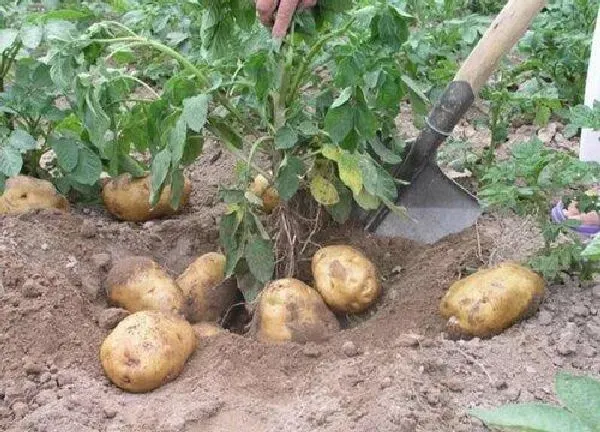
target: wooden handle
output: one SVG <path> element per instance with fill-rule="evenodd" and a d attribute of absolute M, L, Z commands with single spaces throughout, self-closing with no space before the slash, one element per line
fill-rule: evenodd
<path fill-rule="evenodd" d="M 467 81 L 471 86 L 475 96 L 496 68 L 499 61 L 519 40 L 524 34 L 534 18 L 545 6 L 546 0 L 509 0 L 503 9 L 493 22 L 461 68 L 455 77 L 455 81 Z"/>

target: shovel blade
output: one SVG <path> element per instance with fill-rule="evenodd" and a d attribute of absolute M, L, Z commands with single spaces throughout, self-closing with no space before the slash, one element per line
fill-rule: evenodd
<path fill-rule="evenodd" d="M 432 244 L 451 234 L 458 233 L 475 224 L 482 211 L 477 199 L 465 189 L 446 176 L 437 165 L 428 162 L 413 182 L 401 192 L 397 204 L 406 208 L 408 214 L 411 219 L 389 212 L 373 233 L 380 237 L 400 237 L 427 244 Z"/>

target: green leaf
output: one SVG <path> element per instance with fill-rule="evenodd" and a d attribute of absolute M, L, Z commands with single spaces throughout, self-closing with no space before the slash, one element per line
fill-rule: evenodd
<path fill-rule="evenodd" d="M 180 168 L 173 171 L 171 181 L 171 191 L 170 204 L 173 209 L 177 210 L 179 208 L 183 194 L 185 180 L 183 172 Z"/>
<path fill-rule="evenodd" d="M 377 137 L 369 141 L 369 143 L 374 152 L 379 156 L 384 163 L 392 164 L 393 165 L 398 164 L 402 161 L 402 157 L 386 147 L 380 139 Z"/>
<path fill-rule="evenodd" d="M 20 173 L 23 163 L 21 153 L 20 151 L 12 147 L 6 146 L 0 146 L 0 173 L 8 177 L 12 177 L 17 175 Z"/>
<path fill-rule="evenodd" d="M 245 254 L 246 261 L 251 272 L 255 278 L 264 283 L 268 282 L 272 278 L 275 266 L 275 263 L 272 243 L 260 237 L 255 237 L 249 241 L 246 247 Z"/>
<path fill-rule="evenodd" d="M 198 95 L 188 98 L 183 101 L 183 113 L 182 115 L 190 129 L 196 132 L 202 131 L 207 121 L 209 103 L 211 98 L 205 94 Z"/>
<path fill-rule="evenodd" d="M 301 134 L 308 137 L 317 135 L 319 133 L 319 129 L 316 124 L 313 123 L 309 121 L 304 121 L 298 125 L 298 129 Z"/>
<path fill-rule="evenodd" d="M 338 143 L 342 142 L 354 127 L 354 109 L 349 103 L 338 107 L 329 109 L 325 118 L 325 130 L 329 135 L 334 143 Z"/>
<path fill-rule="evenodd" d="M 22 129 L 17 129 L 12 132 L 10 136 L 8 141 L 8 145 L 22 152 L 25 152 L 37 148 L 37 144 L 34 138 Z"/>
<path fill-rule="evenodd" d="M 225 142 L 226 145 L 230 145 L 237 149 L 243 149 L 243 140 L 239 133 L 233 129 L 230 125 L 220 120 L 214 118 L 210 119 L 211 132 L 212 132 Z"/>
<path fill-rule="evenodd" d="M 600 236 L 595 236 L 587 245 L 581 254 L 582 257 L 587 258 L 593 261 L 597 261 L 600 260 Z"/>
<path fill-rule="evenodd" d="M 0 32 L 0 55 L 9 48 L 13 46 L 18 36 L 18 31 L 14 29 L 2 29 Z"/>
<path fill-rule="evenodd" d="M 79 183 L 86 185 L 94 185 L 100 177 L 102 170 L 102 163 L 100 157 L 90 149 L 86 147 L 79 148 L 77 165 L 71 173 L 70 177 Z"/>
<path fill-rule="evenodd" d="M 69 173 L 73 171 L 77 165 L 79 156 L 79 147 L 78 143 L 75 139 L 64 137 L 52 137 L 49 141 L 49 143 L 56 155 L 58 164 L 63 170 Z"/>
<path fill-rule="evenodd" d="M 153 158 L 151 169 L 151 191 L 150 202 L 153 206 L 157 203 L 161 193 L 163 185 L 168 173 L 171 163 L 172 157 L 169 149 L 165 148 L 156 155 Z"/>
<path fill-rule="evenodd" d="M 293 197 L 299 188 L 300 182 L 300 177 L 304 171 L 304 166 L 301 160 L 297 157 L 287 155 L 278 171 L 278 175 L 275 181 L 275 186 L 282 200 L 287 201 Z"/>
<path fill-rule="evenodd" d="M 369 193 L 364 189 L 359 192 L 361 193 L 353 196 L 355 200 L 360 207 L 366 210 L 377 210 L 381 204 L 381 201 L 375 196 Z"/>
<path fill-rule="evenodd" d="M 360 168 L 362 172 L 364 180 L 364 186 L 368 193 L 389 201 L 394 201 L 397 196 L 397 188 L 394 179 L 387 171 L 376 164 L 369 157 L 365 157 L 360 160 Z"/>
<path fill-rule="evenodd" d="M 294 147 L 298 141 L 298 135 L 296 131 L 289 126 L 285 125 L 276 132 L 274 139 L 276 149 L 289 149 Z"/>
<path fill-rule="evenodd" d="M 33 49 L 37 48 L 40 44 L 42 39 L 43 33 L 43 29 L 41 26 L 29 25 L 25 25 L 21 30 L 21 40 L 23 44 L 26 48 Z"/>
<path fill-rule="evenodd" d="M 488 426 L 492 427 L 519 428 L 531 432 L 593 432 L 580 422 L 578 418 L 564 409 L 552 406 L 540 404 L 526 404 L 518 405 L 510 404 L 491 410 L 477 409 L 471 410 L 470 414 L 482 420 Z"/>
<path fill-rule="evenodd" d="M 339 98 L 335 99 L 331 106 L 331 108 L 335 108 L 339 107 L 343 105 L 349 100 L 352 95 L 352 87 L 346 87 L 341 93 L 338 97 Z"/>
<path fill-rule="evenodd" d="M 337 222 L 341 224 L 345 223 L 351 215 L 353 202 L 352 197 L 352 193 L 342 182 L 335 178 L 334 184 L 338 192 L 339 198 L 339 202 L 332 206 L 326 206 L 327 211 L 331 214 L 332 218 Z"/>
<path fill-rule="evenodd" d="M 592 430 L 600 431 L 600 381 L 593 379 L 590 377 L 572 375 L 564 372 L 559 372 L 556 377 L 555 384 L 557 395 L 566 408 L 581 419 L 585 423 L 590 426 Z"/>
<path fill-rule="evenodd" d="M 184 165 L 189 165 L 194 162 L 197 158 L 203 151 L 204 140 L 203 136 L 199 135 L 188 135 L 187 138 L 181 163 Z"/>
<path fill-rule="evenodd" d="M 171 153 L 172 161 L 172 166 L 176 168 L 179 164 L 183 156 L 186 142 L 186 135 L 187 131 L 186 122 L 182 115 L 176 123 L 169 133 L 168 137 L 167 146 Z"/>
<path fill-rule="evenodd" d="M 352 191 L 354 194 L 358 194 L 363 187 L 363 176 L 359 164 L 359 160 L 357 156 L 347 153 L 342 153 L 338 161 L 338 166 L 340 178 Z"/>
<path fill-rule="evenodd" d="M 331 182 L 319 175 L 316 175 L 312 180 L 310 184 L 310 189 L 311 193 L 315 200 L 321 204 L 326 205 L 333 205 L 339 202 L 339 195 L 335 187 Z"/>
<path fill-rule="evenodd" d="M 241 249 L 236 238 L 236 234 L 240 225 L 240 219 L 236 210 L 222 217 L 219 227 L 219 231 L 220 241 L 224 248 L 226 257 L 226 270 L 225 268 L 226 277 L 230 277 L 235 269 L 241 257 L 240 249 Z"/>

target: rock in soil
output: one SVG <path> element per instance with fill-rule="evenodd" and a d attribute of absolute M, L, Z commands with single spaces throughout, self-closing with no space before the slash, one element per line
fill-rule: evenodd
<path fill-rule="evenodd" d="M 27 279 L 23 284 L 22 289 L 22 293 L 23 297 L 32 299 L 33 298 L 37 298 L 41 296 L 43 290 L 40 284 L 32 279 Z"/>
<path fill-rule="evenodd" d="M 95 222 L 94 221 L 89 219 L 85 219 L 82 224 L 80 228 L 80 234 L 85 238 L 89 239 L 95 237 L 98 231 L 98 229 Z"/>
<path fill-rule="evenodd" d="M 112 330 L 117 326 L 119 322 L 129 315 L 129 313 L 127 310 L 119 308 L 109 308 L 102 311 L 98 317 L 98 324 L 100 328 L 107 330 Z"/>
<path fill-rule="evenodd" d="M 91 259 L 93 265 L 96 270 L 98 270 L 107 271 L 110 267 L 112 263 L 112 258 L 110 254 L 102 253 L 101 254 L 97 254 L 92 256 Z"/>
<path fill-rule="evenodd" d="M 318 346 L 314 343 L 308 342 L 303 348 L 303 354 L 307 357 L 311 358 L 315 358 L 320 357 L 322 353 L 321 352 Z"/>

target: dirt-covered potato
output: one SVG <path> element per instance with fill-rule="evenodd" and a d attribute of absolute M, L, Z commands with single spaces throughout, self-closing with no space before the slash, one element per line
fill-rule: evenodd
<path fill-rule="evenodd" d="M 520 320 L 528 317 L 535 313 L 544 295 L 545 289 L 544 280 L 537 274 L 519 264 L 508 262 L 493 268 L 481 270 L 453 284 L 442 300 L 440 310 L 443 317 L 448 320 L 447 328 L 450 335 L 456 337 L 489 337 L 500 333 Z"/>
<path fill-rule="evenodd" d="M 54 186 L 48 181 L 26 176 L 15 176 L 6 180 L 4 193 L 0 197 L 0 214 L 19 214 L 38 209 L 58 209 L 62 211 L 69 211 L 69 204 L 66 198 L 58 193 Z"/>
<path fill-rule="evenodd" d="M 339 313 L 360 313 L 367 309 L 377 300 L 381 293 L 381 286 L 379 282 L 376 267 L 363 253 L 353 247 L 346 245 L 335 245 L 325 247 L 316 252 L 312 260 L 312 271 L 315 282 L 315 287 L 330 308 Z"/>
<path fill-rule="evenodd" d="M 196 335 L 200 339 L 207 339 L 222 333 L 226 332 L 226 330 L 219 326 L 215 324 L 207 322 L 202 322 L 191 325 Z"/>
<path fill-rule="evenodd" d="M 148 257 L 132 256 L 120 260 L 111 268 L 106 281 L 108 300 L 113 304 L 133 313 L 144 310 L 156 310 L 168 313 L 183 314 L 184 304 L 184 297 L 182 292 L 175 282 L 158 264 Z"/>
<path fill-rule="evenodd" d="M 196 259 L 176 280 L 184 295 L 185 301 L 185 316 L 190 322 L 211 321 L 217 321 L 235 301 L 238 292 L 234 279 L 225 280 L 225 269 L 226 257 L 221 254 L 212 252 L 203 255 Z"/>
<path fill-rule="evenodd" d="M 122 320 L 117 326 L 106 338 L 100 347 L 100 360 L 106 375 L 115 385 L 126 391 L 138 393 L 151 391 L 173 380 L 181 373 L 187 360 L 197 347 L 197 340 L 196 335 L 190 324 L 182 318 L 156 311 L 142 311 L 131 315 Z"/>
<path fill-rule="evenodd" d="M 110 213 L 121 220 L 137 222 L 145 221 L 173 215 L 188 203 L 191 191 L 191 184 L 187 176 L 184 181 L 184 188 L 180 205 L 177 211 L 173 209 L 170 203 L 171 197 L 171 191 L 170 184 L 163 189 L 158 204 L 152 209 L 149 202 L 150 194 L 150 175 L 139 178 L 132 178 L 130 174 L 123 174 L 115 178 L 108 180 L 105 184 L 102 191 L 102 198 L 105 205 Z"/>
<path fill-rule="evenodd" d="M 262 292 L 253 318 L 252 331 L 260 341 L 277 343 L 289 341 L 303 343 L 310 341 L 319 342 L 326 340 L 335 332 L 339 330 L 339 323 L 333 313 L 328 309 L 320 295 L 311 287 L 296 279 L 282 279 L 271 282 Z"/>

